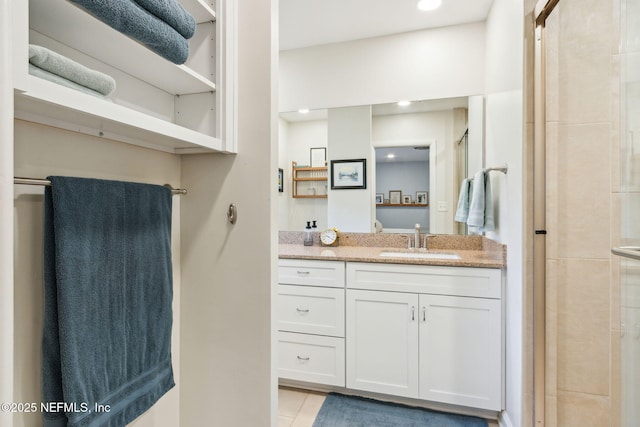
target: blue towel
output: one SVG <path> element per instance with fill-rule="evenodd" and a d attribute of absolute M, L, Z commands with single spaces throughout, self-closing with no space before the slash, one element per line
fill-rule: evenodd
<path fill-rule="evenodd" d="M 196 25 L 195 19 L 183 8 L 181 4 L 174 0 L 133 0 L 139 5 L 155 16 L 169 25 L 185 38 L 188 39 L 195 35 Z"/>
<path fill-rule="evenodd" d="M 458 222 L 466 223 L 469 215 L 469 207 L 471 196 L 471 188 L 472 180 L 467 178 L 462 181 L 455 217 L 455 221 Z"/>
<path fill-rule="evenodd" d="M 187 40 L 169 25 L 152 14 L 132 0 L 68 0 L 77 5 L 101 21 L 118 31 L 135 40 L 166 59 L 176 64 L 184 64 L 188 58 L 189 48 Z M 85 36 L 90 37 L 90 33 Z"/>
<path fill-rule="evenodd" d="M 149 408 L 174 385 L 170 348 L 172 320 L 171 211 L 171 192 L 167 188 L 151 185 L 66 177 L 49 177 L 53 185 L 45 190 L 44 268 L 45 294 L 42 357 L 43 404 L 55 404 L 44 415 L 44 427 L 120 427 L 126 425 Z"/>
<path fill-rule="evenodd" d="M 489 174 L 486 170 L 480 170 L 474 177 L 468 218 L 467 223 L 470 227 L 477 227 L 478 231 L 483 232 L 495 230 L 493 207 L 493 203 L 490 179 Z"/>
<path fill-rule="evenodd" d="M 41 46 L 31 44 L 29 47 L 29 64 L 53 74 L 73 83 L 104 95 L 109 95 L 116 89 L 116 82 L 111 76 L 86 67 L 62 55 Z"/>

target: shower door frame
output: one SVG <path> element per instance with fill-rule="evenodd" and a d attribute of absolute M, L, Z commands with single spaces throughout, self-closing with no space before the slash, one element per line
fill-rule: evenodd
<path fill-rule="evenodd" d="M 546 110 L 545 105 L 546 93 L 545 22 L 547 18 L 558 4 L 560 0 L 539 0 L 535 6 L 533 15 L 534 21 L 534 82 L 533 163 L 533 245 L 533 400 L 533 425 L 537 427 L 543 427 L 545 423 L 546 328 L 546 170 Z"/>

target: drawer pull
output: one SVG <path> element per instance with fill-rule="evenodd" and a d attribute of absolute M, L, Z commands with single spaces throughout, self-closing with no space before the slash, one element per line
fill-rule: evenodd
<path fill-rule="evenodd" d="M 307 309 L 304 309 L 296 308 L 296 311 L 299 313 L 307 313 L 311 310 Z"/>
<path fill-rule="evenodd" d="M 301 275 L 305 276 L 310 274 L 310 271 L 303 271 L 297 270 L 297 274 L 300 275 Z"/>
<path fill-rule="evenodd" d="M 426 307 L 422 307 L 422 318 L 423 322 L 426 322 Z"/>
<path fill-rule="evenodd" d="M 414 321 L 415 319 L 415 306 L 412 306 L 411 309 L 411 320 Z"/>
<path fill-rule="evenodd" d="M 310 359 L 310 357 L 308 356 L 303 356 L 297 355 L 297 359 L 301 361 L 309 361 Z"/>

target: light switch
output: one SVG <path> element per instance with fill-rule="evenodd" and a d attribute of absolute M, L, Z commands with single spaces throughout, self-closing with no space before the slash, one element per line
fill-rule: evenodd
<path fill-rule="evenodd" d="M 441 212 L 448 211 L 448 202 L 446 201 L 438 201 L 438 211 L 443 211 Z"/>

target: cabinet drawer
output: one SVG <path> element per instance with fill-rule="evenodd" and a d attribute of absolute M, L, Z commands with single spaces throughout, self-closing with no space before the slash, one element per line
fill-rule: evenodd
<path fill-rule="evenodd" d="M 328 288 L 292 285 L 278 285 L 277 310 L 277 324 L 278 330 L 283 331 L 295 332 L 344 337 L 344 305 L 345 297 L 343 288 Z"/>
<path fill-rule="evenodd" d="M 278 374 L 280 378 L 311 382 L 339 386 L 345 386 L 345 361 L 344 338 L 339 338 L 283 332 L 278 332 Z"/>
<path fill-rule="evenodd" d="M 363 263 L 349 262 L 347 266 L 347 288 L 375 290 L 398 292 L 406 292 L 475 297 L 500 299 L 502 292 L 502 277 L 500 269 L 409 265 Z"/>
<path fill-rule="evenodd" d="M 344 287 L 345 279 L 345 263 L 340 261 L 324 261 L 310 260 L 280 259 L 278 269 L 278 283 L 284 284 L 303 285 L 310 285 L 330 287 Z"/>

